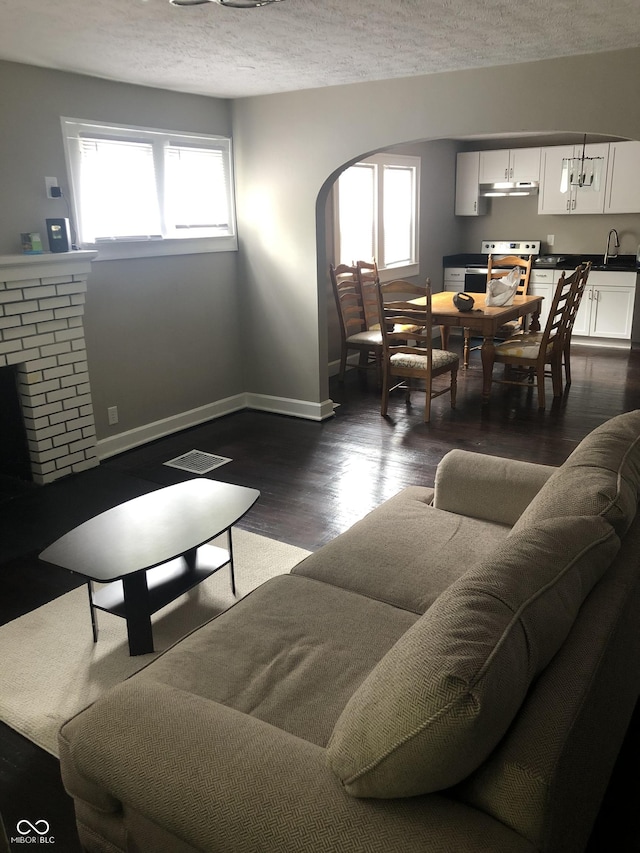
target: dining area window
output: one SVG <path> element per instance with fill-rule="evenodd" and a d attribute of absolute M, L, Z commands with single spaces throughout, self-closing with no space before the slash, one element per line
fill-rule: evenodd
<path fill-rule="evenodd" d="M 382 153 L 365 159 L 346 169 L 339 177 L 334 188 L 334 207 L 336 263 L 351 264 L 355 261 L 376 259 L 381 280 L 418 274 L 418 245 L 420 157 Z"/>

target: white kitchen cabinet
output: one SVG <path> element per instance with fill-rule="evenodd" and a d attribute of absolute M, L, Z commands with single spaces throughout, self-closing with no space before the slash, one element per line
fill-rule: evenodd
<path fill-rule="evenodd" d="M 445 268 L 443 277 L 444 289 L 445 291 L 454 292 L 460 292 L 464 291 L 465 279 L 465 268 Z"/>
<path fill-rule="evenodd" d="M 564 158 L 581 158 L 583 145 L 556 146 L 541 148 L 540 185 L 538 200 L 538 214 L 572 214 L 603 213 L 605 205 L 605 193 L 609 144 L 605 143 L 586 144 L 585 157 L 603 157 L 600 189 L 571 187 L 565 194 L 560 191 L 563 162 Z"/>
<path fill-rule="evenodd" d="M 627 141 L 610 143 L 606 185 L 605 204 L 605 213 L 640 213 L 640 141 Z"/>
<path fill-rule="evenodd" d="M 555 285 L 559 279 L 560 272 L 552 269 L 542 269 L 538 270 L 532 270 L 529 285 L 529 294 L 536 296 L 543 296 L 540 317 L 540 329 L 544 330 L 550 311 L 551 304 L 553 297 Z"/>
<path fill-rule="evenodd" d="M 475 216 L 484 214 L 487 210 L 487 199 L 479 196 L 479 166 L 480 152 L 459 152 L 457 158 L 455 204 L 455 215 L 462 216 Z"/>
<path fill-rule="evenodd" d="M 630 340 L 636 288 L 636 272 L 596 271 L 590 274 L 574 324 L 573 336 Z"/>
<path fill-rule="evenodd" d="M 484 151 L 480 152 L 480 167 L 479 171 L 480 183 L 511 182 L 538 182 L 540 175 L 540 164 L 541 148 L 523 148 L 521 149 L 505 149 Z"/>

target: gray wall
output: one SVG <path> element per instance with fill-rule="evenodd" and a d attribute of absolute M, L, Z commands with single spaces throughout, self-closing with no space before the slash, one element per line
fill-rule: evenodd
<path fill-rule="evenodd" d="M 327 350 L 327 315 L 325 255 L 326 197 L 339 167 L 369 153 L 403 141 L 448 139 L 487 133 L 585 132 L 640 139 L 640 112 L 635 107 L 640 69 L 640 50 L 636 49 L 502 67 L 431 75 L 245 99 L 234 102 L 234 129 L 238 159 L 238 208 L 245 239 L 243 262 L 244 285 L 252 300 L 250 345 L 255 346 L 252 390 L 322 402 L 328 397 Z M 277 303 L 293 305 L 294 314 L 264 310 Z M 256 201 L 269 220 L 256 216 Z M 268 348 L 269 360 L 257 358 Z M 522 92 L 533 93 L 530 99 L 522 99 Z M 317 218 L 311 213 L 317 203 Z"/>
<path fill-rule="evenodd" d="M 237 334 L 237 252 L 142 260 L 94 262 L 90 278 L 85 318 L 87 347 L 98 438 L 103 439 L 210 404 L 244 390 Z M 3 192 L 0 207 L 0 254 L 20 253 L 20 231 L 39 231 L 46 241 L 45 218 L 68 215 L 64 201 L 46 199 L 44 176 L 56 176 L 66 190 L 67 184 L 60 115 L 154 127 L 231 135 L 231 107 L 227 101 L 122 84 L 0 61 L 0 186 Z M 121 422 L 111 427 L 107 424 L 106 407 L 117 404 Z"/>
<path fill-rule="evenodd" d="M 435 159 L 423 176 L 423 227 L 420 275 L 433 275 L 442 255 L 459 249 L 474 250 L 487 229 L 514 228 L 517 220 L 528 232 L 531 210 L 515 216 L 493 203 L 491 218 L 462 221 L 452 215 L 453 200 L 444 203 L 445 187 L 453 178 L 455 149 L 448 140 L 489 133 L 585 132 L 640 139 L 640 111 L 634 108 L 640 76 L 640 49 L 579 57 L 226 101 L 119 84 L 97 79 L 0 62 L 0 114 L 4 129 L 0 139 L 0 253 L 19 252 L 18 235 L 23 230 L 44 230 L 45 217 L 65 215 L 63 203 L 45 199 L 44 175 L 65 176 L 59 115 L 226 134 L 234 128 L 240 253 L 95 263 L 87 303 L 87 338 L 99 437 L 104 438 L 244 392 L 310 403 L 320 415 L 328 411 L 328 332 L 326 203 L 331 184 L 344 165 L 372 152 L 402 143 L 429 143 Z M 601 217 L 544 217 L 554 224 L 543 232 L 556 234 L 556 250 L 600 251 L 604 231 Z M 636 219 L 615 218 L 629 242 L 635 240 Z M 106 425 L 106 406 L 119 405 L 121 423 L 111 428 Z M 529 102 L 519 97 L 524 90 L 534 94 Z M 508 112 L 499 104 L 514 102 Z"/>

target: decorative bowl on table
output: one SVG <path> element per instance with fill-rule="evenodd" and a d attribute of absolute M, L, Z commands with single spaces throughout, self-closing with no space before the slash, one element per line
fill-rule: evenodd
<path fill-rule="evenodd" d="M 460 312 L 467 312 L 472 310 L 474 305 L 474 298 L 463 292 L 456 292 L 453 297 L 453 303 Z"/>

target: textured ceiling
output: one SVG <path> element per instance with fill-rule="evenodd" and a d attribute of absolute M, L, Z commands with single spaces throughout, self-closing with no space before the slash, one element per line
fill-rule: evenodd
<path fill-rule="evenodd" d="M 182 8 L 173 6 L 166 0 L 0 0 L 0 58 L 132 83 L 212 96 L 238 97 L 535 60 L 640 46 L 640 17 L 637 0 L 482 0 L 291 0 L 252 10 L 227 9 L 214 3 Z"/>

